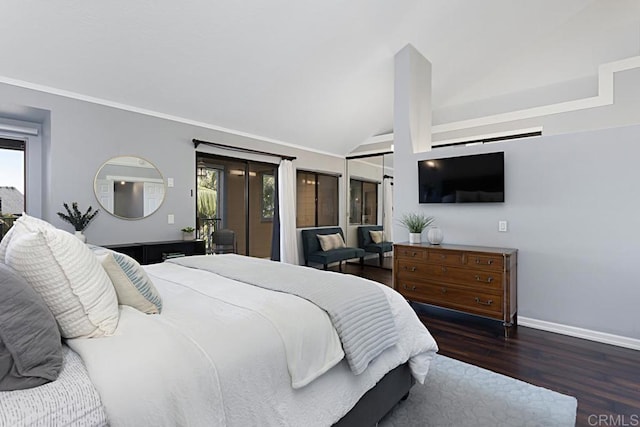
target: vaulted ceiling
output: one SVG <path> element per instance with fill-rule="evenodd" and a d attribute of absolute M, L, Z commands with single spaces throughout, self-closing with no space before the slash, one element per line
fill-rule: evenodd
<path fill-rule="evenodd" d="M 556 88 L 567 82 L 594 81 L 599 64 L 640 54 L 640 0 L 302 0 L 236 1 L 204 0 L 180 1 L 158 0 L 132 1 L 3 1 L 0 23 L 0 80 L 26 82 L 159 112 L 273 140 L 343 155 L 373 136 L 393 131 L 393 56 L 409 42 L 432 62 L 434 123 L 469 117 L 471 106 L 517 94 L 529 94 L 543 87 Z"/>

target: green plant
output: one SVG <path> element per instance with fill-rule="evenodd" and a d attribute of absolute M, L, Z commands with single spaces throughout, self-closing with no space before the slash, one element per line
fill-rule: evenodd
<path fill-rule="evenodd" d="M 72 208 L 70 209 L 67 203 L 62 203 L 67 213 L 58 212 L 57 214 L 60 218 L 69 223 L 73 225 L 76 231 L 83 231 L 93 219 L 99 212 L 99 210 L 93 211 L 93 209 L 90 205 L 88 209 L 83 215 L 78 208 L 78 202 L 72 202 Z"/>
<path fill-rule="evenodd" d="M 410 233 L 420 233 L 431 224 L 435 221 L 435 218 L 431 216 L 428 216 L 422 213 L 406 213 L 408 214 L 403 214 L 399 220 L 399 223 L 404 227 L 408 229 Z"/>
<path fill-rule="evenodd" d="M 196 228 L 188 226 L 181 229 L 182 232 L 187 233 L 192 233 L 196 230 L 194 229 Z"/>
<path fill-rule="evenodd" d="M 211 218 L 216 216 L 217 196 L 216 190 L 200 186 L 199 185 L 197 192 L 197 204 L 198 216 L 202 218 Z"/>

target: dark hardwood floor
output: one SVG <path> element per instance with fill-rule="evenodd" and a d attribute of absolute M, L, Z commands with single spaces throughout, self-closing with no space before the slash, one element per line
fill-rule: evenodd
<path fill-rule="evenodd" d="M 412 303 L 413 308 L 434 337 L 440 348 L 440 354 L 503 374 L 539 386 L 576 397 L 578 401 L 577 426 L 640 426 L 640 351 L 632 350 L 521 326 L 516 327 L 509 338 L 504 337 L 503 328 L 500 322 L 418 304 Z M 389 285 L 393 282 L 391 270 L 350 264 L 343 268 L 346 273 L 357 275 Z"/>

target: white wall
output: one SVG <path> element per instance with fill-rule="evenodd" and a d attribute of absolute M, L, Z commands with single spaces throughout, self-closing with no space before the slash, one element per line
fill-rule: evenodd
<path fill-rule="evenodd" d="M 520 316 L 640 339 L 640 262 L 640 229 L 638 217 L 640 210 L 640 166 L 640 125 L 512 141 L 482 146 L 442 148 L 417 155 L 410 153 L 408 147 L 396 147 L 395 185 L 397 189 L 394 200 L 395 215 L 420 209 L 436 217 L 438 225 L 443 229 L 446 243 L 509 247 L 518 248 L 518 307 Z M 423 159 L 464 155 L 491 151 L 505 151 L 505 203 L 495 204 L 442 205 L 418 204 L 417 161 Z M 396 241 L 408 240 L 407 231 L 396 226 Z M 508 220 L 508 233 L 497 232 L 498 220 Z"/>
<path fill-rule="evenodd" d="M 63 202 L 77 201 L 82 210 L 90 206 L 99 207 L 93 191 L 94 176 L 103 162 L 115 156 L 132 155 L 143 157 L 156 165 L 165 178 L 174 178 L 175 187 L 167 189 L 165 202 L 155 213 L 143 220 L 129 221 L 116 218 L 102 211 L 86 230 L 88 241 L 97 244 L 109 244 L 148 241 L 158 241 L 181 238 L 180 229 L 195 223 L 195 200 L 190 193 L 195 185 L 195 153 L 192 138 L 295 156 L 294 166 L 298 168 L 344 174 L 344 159 L 266 142 L 87 102 L 0 83 L 0 118 L 5 108 L 5 103 L 10 102 L 12 111 L 20 111 L 24 107 L 35 108 L 50 112 L 50 120 L 43 131 L 44 175 L 41 184 L 44 191 L 42 217 L 60 228 L 71 230 L 71 226 L 61 221 L 56 214 L 62 207 Z M 345 195 L 340 193 L 340 211 L 344 212 Z M 175 224 L 171 225 L 167 222 L 168 213 L 175 215 Z M 242 153 L 226 152 L 230 156 L 242 157 Z M 198 151 L 207 151 L 206 147 L 200 146 Z"/>

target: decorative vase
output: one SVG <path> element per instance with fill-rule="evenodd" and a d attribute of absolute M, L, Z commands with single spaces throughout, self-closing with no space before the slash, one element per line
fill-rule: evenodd
<path fill-rule="evenodd" d="M 78 239 L 84 243 L 86 243 L 86 237 L 83 233 L 82 231 L 75 231 L 75 235 Z"/>
<path fill-rule="evenodd" d="M 439 245 L 443 240 L 443 236 L 444 238 L 443 232 L 439 227 L 435 226 L 428 228 L 427 235 L 427 239 L 431 245 Z"/>
<path fill-rule="evenodd" d="M 409 233 L 409 243 L 415 244 L 417 243 L 421 243 L 421 233 Z"/>

